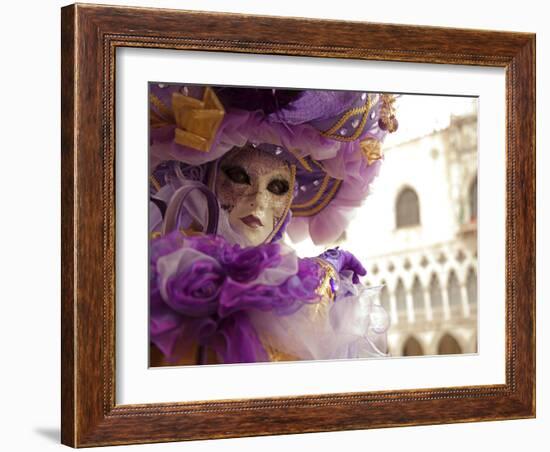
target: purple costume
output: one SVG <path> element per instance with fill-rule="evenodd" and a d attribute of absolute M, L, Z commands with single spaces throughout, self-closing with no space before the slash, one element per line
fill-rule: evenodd
<path fill-rule="evenodd" d="M 150 224 L 151 239 L 150 268 L 150 340 L 169 361 L 176 362 L 187 345 L 196 344 L 202 352 L 199 363 L 207 363 L 207 350 L 214 352 L 219 362 L 232 363 L 298 359 L 328 359 L 385 356 L 388 318 L 382 307 L 374 302 L 378 290 L 364 287 L 358 279 L 367 272 L 351 252 L 331 249 L 316 257 L 301 260 L 282 239 L 285 231 L 294 242 L 309 236 L 317 244 L 334 242 L 345 231 L 353 210 L 361 205 L 381 163 L 380 145 L 386 133 L 396 128 L 392 96 L 352 92 L 186 87 L 179 85 L 150 84 L 151 125 L 150 136 L 151 181 Z M 234 214 L 238 207 L 224 205 L 224 186 L 219 181 L 228 175 L 248 197 L 253 184 L 248 175 L 223 166 L 230 150 L 264 157 L 276 169 L 259 171 L 257 178 L 260 182 L 265 173 L 276 174 L 267 193 L 281 206 L 270 210 L 268 233 L 260 244 L 235 229 Z M 249 216 L 255 228 L 265 225 L 257 217 Z"/>

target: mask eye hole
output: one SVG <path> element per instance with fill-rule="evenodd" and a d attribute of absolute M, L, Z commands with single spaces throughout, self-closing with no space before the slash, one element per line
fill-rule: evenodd
<path fill-rule="evenodd" d="M 289 185 L 287 181 L 283 179 L 275 179 L 271 181 L 270 181 L 267 187 L 268 191 L 269 191 L 274 194 L 279 195 L 283 195 L 288 192 L 289 189 Z"/>
<path fill-rule="evenodd" d="M 233 183 L 250 185 L 250 178 L 247 172 L 242 167 L 238 166 L 233 166 L 229 167 L 226 167 L 222 169 L 225 174 Z"/>

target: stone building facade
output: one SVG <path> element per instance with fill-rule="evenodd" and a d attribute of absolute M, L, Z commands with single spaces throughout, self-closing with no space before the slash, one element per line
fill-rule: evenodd
<path fill-rule="evenodd" d="M 373 185 L 373 192 L 346 232 L 346 242 L 353 245 L 354 253 L 367 265 L 366 283 L 371 286 L 381 285 L 380 302 L 390 314 L 391 322 L 388 339 L 391 356 L 403 356 L 466 353 L 476 353 L 477 347 L 477 115 L 473 113 L 451 118 L 450 125 L 444 129 L 385 149 L 385 160 L 379 176 Z"/>

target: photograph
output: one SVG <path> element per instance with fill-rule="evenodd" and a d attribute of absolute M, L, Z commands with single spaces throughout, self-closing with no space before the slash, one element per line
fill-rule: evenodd
<path fill-rule="evenodd" d="M 477 238 L 478 100 L 476 96 L 262 87 L 218 86 L 152 81 L 148 83 L 149 139 L 148 203 L 149 231 L 149 367 L 351 359 L 476 354 L 478 341 Z"/>

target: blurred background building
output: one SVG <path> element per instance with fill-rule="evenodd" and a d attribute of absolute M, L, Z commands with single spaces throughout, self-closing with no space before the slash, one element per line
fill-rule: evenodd
<path fill-rule="evenodd" d="M 389 351 L 392 356 L 403 356 L 472 353 L 477 351 L 477 99 L 433 96 L 402 95 L 397 102 L 400 129 L 387 140 L 384 147 L 384 161 L 379 175 L 373 184 L 371 194 L 337 245 L 354 253 L 369 271 L 363 282 L 370 286 L 381 285 L 380 302 L 390 314 L 391 326 L 388 335 Z M 321 250 L 310 243 L 299 243 L 298 254 L 310 256 Z"/>

